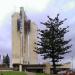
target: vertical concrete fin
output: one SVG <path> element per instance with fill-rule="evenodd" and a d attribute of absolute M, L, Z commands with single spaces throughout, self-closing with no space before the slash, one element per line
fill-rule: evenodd
<path fill-rule="evenodd" d="M 27 19 L 27 17 L 23 7 L 20 7 L 20 16 L 24 18 L 26 21 Z"/>

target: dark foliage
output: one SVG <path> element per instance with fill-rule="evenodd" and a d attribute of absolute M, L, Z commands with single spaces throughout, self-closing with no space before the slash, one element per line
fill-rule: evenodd
<path fill-rule="evenodd" d="M 5 56 L 3 56 L 3 64 L 6 64 L 8 68 L 10 65 L 10 59 L 8 55 L 8 54 Z"/>
<path fill-rule="evenodd" d="M 68 32 L 70 31 L 67 30 L 68 26 L 65 28 L 60 26 L 64 23 L 64 21 L 67 19 L 61 20 L 59 20 L 59 14 L 57 14 L 57 15 L 54 19 L 49 17 L 48 15 L 48 21 L 44 22 L 46 23 L 41 22 L 41 24 L 42 24 L 47 27 L 46 28 L 45 30 L 38 30 L 39 32 L 40 37 L 38 37 L 39 41 L 36 43 L 34 43 L 38 45 L 39 46 L 35 49 L 37 50 L 34 50 L 35 52 L 42 55 L 43 57 L 44 55 L 44 59 L 50 58 L 53 65 L 53 73 L 56 74 L 57 73 L 56 68 L 57 64 L 55 63 L 58 62 L 62 59 L 64 58 L 64 54 L 69 53 L 71 50 L 68 49 L 71 48 L 71 47 L 72 46 L 67 44 L 71 41 L 71 39 L 67 40 L 64 39 L 64 35 Z"/>

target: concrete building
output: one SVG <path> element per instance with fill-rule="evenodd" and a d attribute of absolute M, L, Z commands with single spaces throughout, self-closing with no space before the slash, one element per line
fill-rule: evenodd
<path fill-rule="evenodd" d="M 24 9 L 22 6 L 20 9 L 20 13 L 14 13 L 12 16 L 12 63 L 13 65 L 18 64 L 18 68 L 21 72 L 22 68 L 22 65 L 26 64 L 24 65 L 29 64 L 37 64 L 37 55 L 33 50 L 35 49 L 36 45 L 33 43 L 36 42 L 37 38 L 37 27 L 35 23 L 34 23 L 30 20 L 28 20 L 24 11 Z"/>
<path fill-rule="evenodd" d="M 57 71 L 60 75 L 62 73 L 66 73 L 67 70 L 68 72 L 71 68 L 71 63 L 70 62 L 66 63 L 61 64 L 61 66 L 59 66 L 55 67 L 57 68 Z M 52 67 L 53 68 L 51 64 L 47 63 L 44 64 L 43 72 L 47 73 L 48 74 L 53 73 Z"/>

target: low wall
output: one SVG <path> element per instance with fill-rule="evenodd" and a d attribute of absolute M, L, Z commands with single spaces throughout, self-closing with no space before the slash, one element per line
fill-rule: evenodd
<path fill-rule="evenodd" d="M 51 66 L 50 64 L 45 64 L 45 66 L 43 70 L 44 73 L 49 74 L 52 72 L 50 70 Z"/>
<path fill-rule="evenodd" d="M 11 68 L 0 68 L 0 71 L 13 71 L 13 69 Z"/>

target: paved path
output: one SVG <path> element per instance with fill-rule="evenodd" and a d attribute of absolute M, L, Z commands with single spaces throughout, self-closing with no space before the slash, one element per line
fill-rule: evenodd
<path fill-rule="evenodd" d="M 37 75 L 33 72 L 28 72 L 27 70 L 26 74 L 29 75 Z"/>

